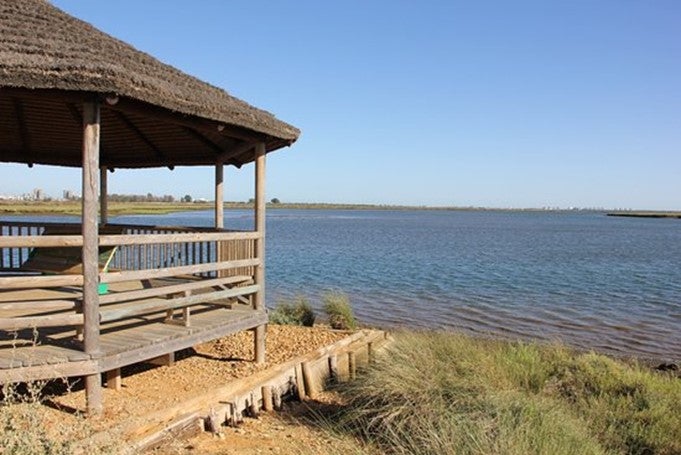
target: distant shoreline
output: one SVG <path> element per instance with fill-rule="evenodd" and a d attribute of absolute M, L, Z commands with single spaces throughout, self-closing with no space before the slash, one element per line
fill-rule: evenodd
<path fill-rule="evenodd" d="M 436 211 L 491 211 L 514 212 L 592 212 L 603 213 L 603 210 L 581 209 L 516 208 L 459 207 L 455 206 L 420 206 L 372 204 L 310 203 L 270 203 L 266 204 L 268 209 L 334 210 L 413 210 Z M 109 214 L 113 216 L 120 215 L 151 215 L 185 211 L 212 210 L 214 206 L 210 200 L 199 202 L 109 202 L 108 206 Z M 80 215 L 81 205 L 80 201 L 0 201 L 0 215 Z M 245 202 L 225 202 L 224 209 L 252 209 L 254 204 Z"/>
<path fill-rule="evenodd" d="M 681 218 L 681 212 L 675 211 L 609 211 L 597 209 L 524 208 L 500 208 L 478 207 L 442 206 L 413 206 L 405 205 L 333 203 L 270 203 L 266 204 L 268 209 L 335 210 L 387 210 L 397 211 L 401 210 L 446 211 L 476 211 L 558 213 L 603 213 L 609 216 L 664 218 Z M 176 212 L 206 210 L 212 210 L 214 206 L 210 200 L 199 202 L 108 202 L 109 215 L 161 215 Z M 81 205 L 80 201 L 14 201 L 0 200 L 0 215 L 20 216 L 25 215 L 47 216 L 52 215 L 80 215 Z M 224 209 L 252 209 L 254 204 L 246 202 L 225 202 Z"/>

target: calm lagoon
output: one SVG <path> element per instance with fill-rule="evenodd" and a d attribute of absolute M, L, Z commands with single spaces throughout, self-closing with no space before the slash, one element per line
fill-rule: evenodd
<path fill-rule="evenodd" d="M 457 330 L 485 336 L 558 340 L 573 346 L 614 354 L 677 359 L 681 356 L 681 220 L 607 217 L 601 213 L 469 211 L 448 211 L 294 210 L 279 209 L 267 211 L 267 301 L 270 308 L 282 299 L 305 294 L 318 309 L 322 293 L 336 289 L 349 295 L 360 321 L 385 327 L 400 326 Z M 205 211 L 155 216 L 116 216 L 111 221 L 147 224 L 210 226 L 213 212 Z M 228 228 L 251 229 L 252 211 L 225 210 L 225 223 Z"/>

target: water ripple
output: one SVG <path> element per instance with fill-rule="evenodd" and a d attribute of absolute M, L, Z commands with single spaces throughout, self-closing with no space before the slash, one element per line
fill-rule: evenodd
<path fill-rule="evenodd" d="M 681 263 L 681 224 L 655 220 L 616 220 L 597 214 L 538 214 L 478 212 L 357 212 L 344 219 L 329 211 L 308 216 L 301 212 L 289 217 L 273 217 L 268 220 L 269 236 L 268 276 L 271 302 L 297 288 L 316 301 L 328 289 L 340 289 L 351 296 L 358 314 L 365 322 L 378 325 L 447 328 L 508 338 L 534 338 L 612 353 L 673 358 L 681 357 Z"/>
<path fill-rule="evenodd" d="M 681 358 L 681 224 L 678 220 L 614 218 L 595 213 L 518 213 L 450 211 L 392 211 L 272 210 L 267 215 L 267 254 L 268 306 L 282 298 L 305 293 L 318 308 L 321 294 L 332 289 L 348 293 L 359 317 L 367 323 L 380 325 L 442 328 L 498 337 L 560 341 L 578 347 L 611 353 L 677 359 Z M 211 225 L 210 211 L 155 217 L 135 217 L 135 223 Z M 226 211 L 226 221 L 229 228 L 247 229 L 252 227 L 251 211 Z"/>

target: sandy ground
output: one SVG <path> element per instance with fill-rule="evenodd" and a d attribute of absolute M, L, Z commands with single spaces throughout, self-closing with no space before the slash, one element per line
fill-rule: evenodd
<path fill-rule="evenodd" d="M 120 440 L 110 430 L 129 423 L 134 419 L 179 403 L 213 387 L 222 386 L 233 380 L 244 377 L 330 344 L 348 336 L 348 332 L 334 331 L 322 326 L 312 328 L 269 325 L 267 335 L 267 362 L 259 366 L 253 362 L 253 332 L 243 332 L 202 344 L 177 354 L 173 366 L 155 366 L 143 363 L 123 368 L 122 390 L 104 389 L 104 410 L 103 415 L 84 420 L 81 415 L 86 406 L 82 382 L 75 380 L 66 386 L 62 383 L 48 383 L 43 390 L 43 406 L 28 408 L 28 425 L 39 430 L 45 430 L 50 437 L 59 440 L 80 440 L 98 432 L 108 431 L 102 439 L 107 446 L 120 448 Z M 190 453 L 194 454 L 243 453 L 323 453 L 324 437 L 321 431 L 317 431 L 292 419 L 296 412 L 309 406 L 298 403 L 285 405 L 295 413 L 281 412 L 263 416 L 259 419 L 248 419 L 238 428 L 225 428 L 221 439 L 207 433 L 193 441 L 177 441 L 157 453 Z M 295 447 L 314 448 L 311 452 L 300 451 Z M 28 405 L 13 406 L 18 412 Z M 266 447 L 273 452 L 261 452 Z M 310 442 L 301 446 L 301 440 Z"/>
<path fill-rule="evenodd" d="M 376 450 L 363 445 L 352 437 L 337 435 L 311 421 L 314 416 L 327 415 L 343 404 L 340 396 L 332 392 L 323 392 L 314 399 L 303 402 L 293 401 L 286 403 L 281 412 L 263 413 L 256 419 L 247 418 L 236 428 L 225 427 L 220 436 L 204 433 L 188 440 L 177 440 L 164 447 L 148 452 L 153 454 L 172 455 L 194 455 L 205 454 L 210 455 L 235 454 L 244 455 L 267 454 L 307 454 L 334 455 L 358 453 L 379 454 Z"/>

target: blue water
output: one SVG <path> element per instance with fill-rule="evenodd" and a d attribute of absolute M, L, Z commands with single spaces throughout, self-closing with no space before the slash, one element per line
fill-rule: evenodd
<path fill-rule="evenodd" d="M 670 358 L 681 357 L 681 220 L 607 217 L 599 213 L 573 213 L 466 211 L 385 211 L 269 210 L 267 217 L 267 303 L 271 308 L 278 300 L 303 294 L 318 308 L 321 294 L 338 289 L 348 294 L 360 320 L 370 324 L 451 329 L 496 337 L 559 340 L 573 346 L 617 354 Z M 151 224 L 211 226 L 212 212 L 188 212 L 163 216 L 118 217 L 111 221 Z M 245 230 L 252 227 L 252 211 L 226 211 L 226 227 Z"/>

